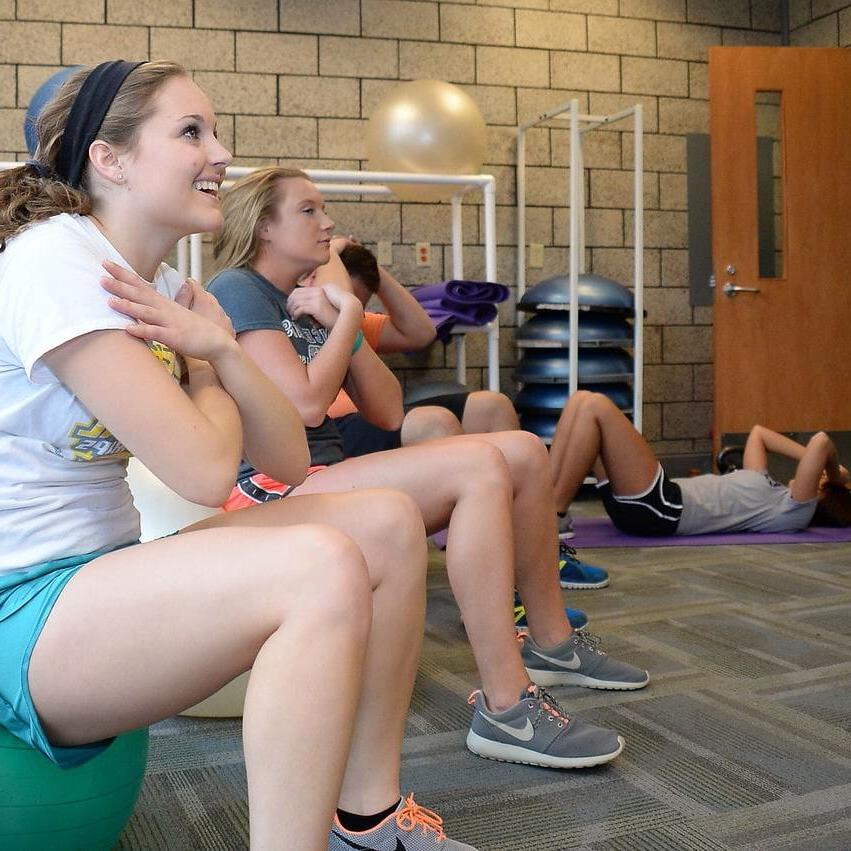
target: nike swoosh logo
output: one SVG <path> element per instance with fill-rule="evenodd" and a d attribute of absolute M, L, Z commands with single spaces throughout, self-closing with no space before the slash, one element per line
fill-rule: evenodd
<path fill-rule="evenodd" d="M 339 839 L 353 849 L 358 849 L 361 851 L 375 851 L 375 849 L 362 845 L 356 843 L 343 836 L 335 830 L 332 829 L 332 835 Z M 392 849 L 392 851 L 407 851 L 405 846 L 397 836 L 395 849 Z M 391 848 L 386 850 L 391 851 Z"/>
<path fill-rule="evenodd" d="M 514 727 L 503 722 L 500 722 L 481 713 L 482 717 L 490 724 L 517 739 L 521 741 L 530 741 L 534 735 L 534 728 L 529 718 L 525 718 L 525 726 L 521 728 Z"/>
<path fill-rule="evenodd" d="M 574 652 L 571 659 L 565 660 L 558 659 L 548 656 L 543 653 L 530 649 L 532 653 L 540 658 L 557 667 L 572 670 L 578 670 L 581 666 L 581 661 L 577 654 Z"/>

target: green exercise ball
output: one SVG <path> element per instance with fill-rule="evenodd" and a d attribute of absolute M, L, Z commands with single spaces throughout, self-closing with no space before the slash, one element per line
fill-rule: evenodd
<path fill-rule="evenodd" d="M 112 851 L 131 815 L 142 784 L 148 753 L 148 732 L 146 728 L 118 736 L 105 751 L 77 768 L 61 769 L 40 753 L 4 729 L 0 727 L 0 848 L 20 851 Z"/>

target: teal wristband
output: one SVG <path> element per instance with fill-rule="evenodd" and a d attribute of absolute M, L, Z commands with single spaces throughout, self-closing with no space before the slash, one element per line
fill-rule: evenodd
<path fill-rule="evenodd" d="M 351 352 L 351 355 L 354 355 L 359 349 L 364 341 L 364 335 L 362 331 L 359 331 L 354 342 Z"/>

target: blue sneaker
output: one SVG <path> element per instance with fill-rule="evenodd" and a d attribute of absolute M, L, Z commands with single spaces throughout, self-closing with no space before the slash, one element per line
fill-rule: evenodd
<path fill-rule="evenodd" d="M 584 563 L 579 559 L 576 550 L 562 540 L 559 545 L 559 580 L 562 588 L 574 590 L 587 590 L 604 588 L 609 585 L 609 576 L 604 569 Z"/>
<path fill-rule="evenodd" d="M 565 613 L 572 628 L 576 631 L 581 631 L 588 625 L 588 617 L 583 611 L 570 608 L 565 608 Z M 514 605 L 514 614 L 515 628 L 524 630 L 527 626 L 526 610 L 517 592 L 515 592 Z"/>

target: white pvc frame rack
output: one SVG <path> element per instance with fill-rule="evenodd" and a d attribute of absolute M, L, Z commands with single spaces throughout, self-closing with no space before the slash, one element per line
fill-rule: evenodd
<path fill-rule="evenodd" d="M 526 276 L 526 189 L 525 134 L 531 128 L 552 121 L 569 121 L 570 139 L 570 163 L 568 184 L 569 200 L 569 266 L 570 288 L 569 390 L 572 396 L 578 388 L 579 309 L 578 298 L 578 278 L 585 270 L 585 234 L 584 161 L 582 149 L 582 136 L 591 131 L 633 117 L 634 147 L 634 290 L 633 355 L 634 367 L 633 390 L 633 425 L 641 433 L 643 416 L 643 336 L 644 314 L 643 233 L 644 214 L 643 199 L 643 107 L 639 104 L 610 115 L 580 115 L 578 100 L 574 99 L 517 127 L 517 304 L 525 292 Z"/>
<path fill-rule="evenodd" d="M 464 279 L 462 220 L 462 196 L 479 189 L 483 194 L 484 216 L 485 277 L 487 281 L 497 282 L 495 178 L 491 175 L 482 174 L 474 175 L 413 175 L 408 173 L 305 169 L 306 173 L 324 194 L 349 195 L 392 196 L 392 191 L 386 184 L 444 185 L 458 188 L 451 198 L 452 273 L 454 279 Z M 466 384 L 466 358 L 465 337 L 467 333 L 486 333 L 488 340 L 488 390 L 499 392 L 499 322 L 498 318 L 483 326 L 456 325 L 453 330 L 456 354 L 456 378 L 459 383 Z M 178 242 L 178 270 L 184 278 L 189 273 L 198 280 L 203 281 L 201 252 L 202 234 L 194 234 Z M 256 170 L 252 167 L 228 167 L 226 183 L 244 176 Z"/>

